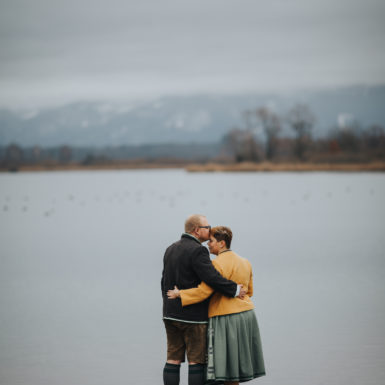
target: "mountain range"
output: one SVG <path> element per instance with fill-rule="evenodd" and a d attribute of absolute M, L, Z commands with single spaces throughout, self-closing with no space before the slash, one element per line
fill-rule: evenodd
<path fill-rule="evenodd" d="M 355 86 L 342 88 L 300 91 L 278 94 L 252 94 L 167 96 L 153 100 L 130 102 L 95 101 L 71 103 L 67 105 L 47 108 L 18 110 L 0 109 L 0 147 L 13 143 L 24 147 L 38 145 L 44 147 L 63 145 L 100 147 L 109 146 L 178 143 L 216 143 L 232 128 L 244 128 L 246 124 L 242 113 L 247 110 L 255 110 L 260 107 L 267 107 L 282 117 L 282 121 L 289 110 L 297 104 L 306 104 L 312 111 L 316 118 L 312 135 L 319 137 L 327 135 L 331 128 L 346 126 L 353 122 L 365 127 L 374 124 L 385 126 L 385 85 L 383 86 Z M 290 130 L 284 123 L 281 135 L 291 136 Z M 257 135 L 263 134 L 256 124 L 254 128 Z"/>

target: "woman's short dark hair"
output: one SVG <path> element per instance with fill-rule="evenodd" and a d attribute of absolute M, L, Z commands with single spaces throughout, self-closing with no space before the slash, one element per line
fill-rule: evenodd
<path fill-rule="evenodd" d="M 230 249 L 232 238 L 232 232 L 230 228 L 229 227 L 221 226 L 216 226 L 211 229 L 210 234 L 211 235 L 218 241 L 225 241 L 226 247 Z"/>

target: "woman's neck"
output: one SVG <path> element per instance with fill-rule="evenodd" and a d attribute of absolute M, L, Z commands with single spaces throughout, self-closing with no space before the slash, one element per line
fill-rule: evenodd
<path fill-rule="evenodd" d="M 229 250 L 231 249 L 225 248 L 221 250 L 219 250 L 218 255 L 227 251 L 231 251 Z"/>

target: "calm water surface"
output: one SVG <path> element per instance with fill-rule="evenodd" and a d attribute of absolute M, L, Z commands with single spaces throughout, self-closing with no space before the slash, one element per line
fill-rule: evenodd
<path fill-rule="evenodd" d="M 255 291 L 254 300 L 264 348 L 267 376 L 250 382 L 263 385 L 382 385 L 385 381 L 385 175 L 372 173 L 316 173 L 190 174 L 183 171 L 165 170 L 161 171 L 71 172 L 0 174 L 0 385 L 93 385 L 160 384 L 165 357 L 165 335 L 161 319 L 160 277 L 164 249 L 182 235 L 184 218 L 195 212 L 206 214 L 212 225 L 229 225 L 234 233 L 232 249 L 250 260 L 253 266 Z M 182 384 L 187 384 L 184 368 Z"/>

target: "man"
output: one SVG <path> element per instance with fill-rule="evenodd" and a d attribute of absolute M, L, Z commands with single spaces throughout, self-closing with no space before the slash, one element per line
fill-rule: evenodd
<path fill-rule="evenodd" d="M 168 247 L 165 253 L 161 284 L 163 300 L 163 316 L 167 337 L 167 361 L 164 368 L 163 377 L 165 385 L 178 385 L 180 377 L 180 364 L 185 361 L 185 352 L 189 363 L 189 385 L 202 385 L 204 380 L 204 367 L 206 356 L 206 338 L 208 318 L 208 299 L 202 302 L 188 306 L 182 308 L 180 299 L 170 301 L 167 296 L 167 291 L 173 289 L 175 285 L 180 289 L 185 289 L 196 287 L 202 280 L 215 290 L 229 297 L 239 296 L 242 298 L 245 293 L 241 286 L 222 277 L 213 266 L 210 259 L 208 250 L 200 243 L 209 240 L 210 226 L 205 216 L 196 214 L 189 217 L 185 223 L 185 231 L 180 240 Z"/>

